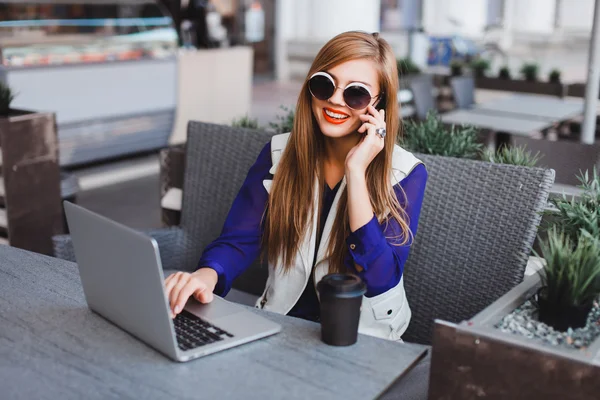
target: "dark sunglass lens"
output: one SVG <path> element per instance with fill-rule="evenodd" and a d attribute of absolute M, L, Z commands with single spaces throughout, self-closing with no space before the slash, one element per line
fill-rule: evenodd
<path fill-rule="evenodd" d="M 359 109 L 366 108 L 370 102 L 371 98 L 370 94 L 365 88 L 358 86 L 351 86 L 344 91 L 344 100 L 347 106 L 353 109 Z"/>
<path fill-rule="evenodd" d="M 330 80 L 326 76 L 318 75 L 311 78 L 309 82 L 309 88 L 313 96 L 320 100 L 326 100 L 330 98 L 333 94 L 334 90 L 334 86 Z"/>

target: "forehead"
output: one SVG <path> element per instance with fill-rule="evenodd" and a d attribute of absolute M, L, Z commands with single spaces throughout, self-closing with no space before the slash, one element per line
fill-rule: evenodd
<path fill-rule="evenodd" d="M 367 84 L 377 90 L 379 86 L 377 68 L 374 61 L 366 59 L 358 59 L 344 62 L 326 71 L 336 78 L 338 85 L 345 85 L 351 82 L 359 81 Z"/>

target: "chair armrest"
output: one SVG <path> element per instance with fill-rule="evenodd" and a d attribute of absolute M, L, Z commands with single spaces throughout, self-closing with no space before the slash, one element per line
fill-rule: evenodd
<path fill-rule="evenodd" d="M 53 247 L 53 252 L 55 257 L 61 259 L 69 261 L 75 262 L 75 255 L 70 235 L 56 235 L 52 237 Z"/>
<path fill-rule="evenodd" d="M 163 225 L 167 227 L 179 225 L 180 217 L 181 190 L 183 186 L 185 163 L 185 145 L 176 145 L 160 150 L 160 188 L 162 219 Z M 178 207 L 174 206 L 173 201 L 173 193 L 177 193 L 179 198 Z"/>
<path fill-rule="evenodd" d="M 195 266 L 186 266 L 185 261 L 187 258 L 187 252 L 189 248 L 186 244 L 185 235 L 182 229 L 178 227 L 168 227 L 170 228 L 165 228 L 146 231 L 145 233 L 155 239 L 158 245 L 159 249 L 162 266 L 164 270 L 190 270 Z"/>
<path fill-rule="evenodd" d="M 188 256 L 187 252 L 191 248 L 186 245 L 186 239 L 183 231 L 177 227 L 172 227 L 141 232 L 155 239 L 158 245 L 163 269 L 188 270 L 193 270 L 194 265 L 185 265 L 185 261 Z M 57 235 L 52 237 L 55 257 L 66 260 L 76 262 L 75 253 L 73 248 L 71 235 Z"/>

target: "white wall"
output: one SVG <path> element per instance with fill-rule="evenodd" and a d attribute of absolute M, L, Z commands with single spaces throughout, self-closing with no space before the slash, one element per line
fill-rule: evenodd
<path fill-rule="evenodd" d="M 432 35 L 440 35 L 461 34 L 471 36 L 476 36 L 481 34 L 486 23 L 487 17 L 487 1 L 481 0 L 424 0 L 423 17 L 425 31 Z M 458 26 L 455 26 L 450 19 L 458 21 Z"/>
<path fill-rule="evenodd" d="M 301 41 L 307 43 L 306 51 L 315 54 L 319 47 L 334 36 L 340 33 L 351 30 L 362 30 L 370 32 L 375 32 L 379 30 L 380 9 L 380 0 L 277 0 L 276 7 L 276 38 L 275 42 L 276 56 L 276 72 L 278 79 L 284 81 L 290 79 L 289 49 L 287 45 L 289 41 Z"/>
<path fill-rule="evenodd" d="M 550 34 L 554 31 L 555 11 L 556 5 L 555 0 L 520 0 L 514 2 L 513 15 L 508 17 L 512 17 L 513 21 L 512 28 L 514 32 L 523 32 L 539 34 Z M 568 0 L 569 5 L 578 0 Z"/>
<path fill-rule="evenodd" d="M 559 8 L 559 27 L 566 31 L 586 31 L 591 33 L 594 10 L 594 0 L 561 0 Z"/>

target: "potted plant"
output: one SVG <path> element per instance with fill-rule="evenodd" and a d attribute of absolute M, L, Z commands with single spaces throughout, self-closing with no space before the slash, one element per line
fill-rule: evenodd
<path fill-rule="evenodd" d="M 410 151 L 417 153 L 445 156 L 450 157 L 474 159 L 478 157 L 482 148 L 482 144 L 477 142 L 478 136 L 478 131 L 475 127 L 469 126 L 457 126 L 453 125 L 449 127 L 443 123 L 435 111 L 430 111 L 424 122 L 414 121 L 408 121 L 404 123 L 403 135 L 399 135 L 399 145 Z"/>
<path fill-rule="evenodd" d="M 545 265 L 540 274 L 542 285 L 538 291 L 536 301 L 539 314 L 539 320 L 559 331 L 564 331 L 580 328 L 585 326 L 594 302 L 600 293 L 600 241 L 585 230 L 580 232 L 577 242 L 573 242 L 570 237 L 555 226 L 550 230 L 546 241 L 542 241 L 542 254 L 545 261 Z"/>
<path fill-rule="evenodd" d="M 538 81 L 539 69 L 538 63 L 524 63 L 520 70 L 521 75 L 524 79 L 511 79 L 509 67 L 504 65 L 499 71 L 498 78 L 480 77 L 476 79 L 477 88 L 493 90 L 507 91 L 521 93 L 529 93 L 551 95 L 561 97 L 565 96 L 565 85 L 559 82 L 552 81 L 552 82 Z"/>
<path fill-rule="evenodd" d="M 234 119 L 231 124 L 231 126 L 235 127 L 253 129 L 259 129 L 259 127 L 258 120 L 254 118 L 250 118 L 250 117 L 246 115 L 238 119 Z"/>
<path fill-rule="evenodd" d="M 284 115 L 277 115 L 276 121 L 269 123 L 270 129 L 277 133 L 284 133 L 291 132 L 293 125 L 295 114 L 295 110 L 289 108 L 282 105 L 281 104 L 280 109 L 284 111 Z"/>
<path fill-rule="evenodd" d="M 8 117 L 10 110 L 10 106 L 15 96 L 13 92 L 9 86 L 4 84 L 0 80 L 0 117 Z"/>
<path fill-rule="evenodd" d="M 404 77 L 408 75 L 418 74 L 422 72 L 418 65 L 414 63 L 410 57 L 406 57 L 401 59 L 397 59 L 397 67 L 400 77 Z"/>
<path fill-rule="evenodd" d="M 577 243 L 579 235 L 584 231 L 592 235 L 593 237 L 600 238 L 600 177 L 596 168 L 591 175 L 587 171 L 577 176 L 581 184 L 577 187 L 582 190 L 578 198 L 569 198 L 564 194 L 559 197 L 555 197 L 550 200 L 554 208 L 553 217 L 553 224 L 561 227 L 562 230 L 573 243 Z"/>
<path fill-rule="evenodd" d="M 471 68 L 474 72 L 475 77 L 484 77 L 491 66 L 490 62 L 488 60 L 481 58 L 477 58 L 471 62 Z"/>
<path fill-rule="evenodd" d="M 586 172 L 580 176 L 582 193 L 577 201 L 564 197 L 551 201 L 557 209 L 546 239 L 542 241 L 541 252 L 545 260 L 543 267 L 471 319 L 456 324 L 445 322 L 436 323 L 431 369 L 430 398 L 440 399 L 447 393 L 466 394 L 473 387 L 492 398 L 571 398 L 576 399 L 595 398 L 599 387 L 595 378 L 600 372 L 600 365 L 596 362 L 600 357 L 600 244 L 599 218 L 600 214 L 600 178 L 595 170 L 591 176 Z M 542 387 L 533 388 L 530 382 L 544 380 Z"/>
<path fill-rule="evenodd" d="M 11 104 L 15 97 L 14 92 L 6 83 L 0 81 L 0 149 L 2 157 L 2 178 L 4 185 L 4 192 L 0 199 L 0 205 L 6 209 L 6 223 L 0 230 L 7 235 L 8 243 L 13 246 L 49 255 L 53 253 L 52 236 L 64 232 L 61 198 L 60 174 L 58 156 L 58 142 L 54 114 L 37 112 L 12 108 Z"/>
<path fill-rule="evenodd" d="M 530 167 L 535 167 L 542 157 L 538 151 L 535 155 L 526 149 L 526 146 L 503 146 L 496 151 L 488 149 L 485 150 L 482 155 L 482 160 L 494 163 L 514 165 Z"/>
<path fill-rule="evenodd" d="M 552 69 L 549 74 L 549 76 L 548 81 L 551 83 L 561 83 L 561 71 L 557 69 Z"/>
<path fill-rule="evenodd" d="M 505 65 L 506 66 L 502 66 L 499 70 L 498 77 L 500 79 L 507 80 L 511 79 L 511 76 L 509 67 Z"/>
<path fill-rule="evenodd" d="M 463 62 L 458 60 L 453 60 L 450 64 L 451 76 L 461 76 L 463 73 Z"/>
<path fill-rule="evenodd" d="M 522 75 L 525 80 L 530 82 L 534 82 L 538 80 L 539 66 L 537 63 L 524 63 L 521 68 L 520 71 Z"/>

